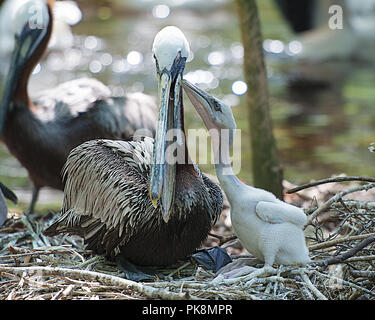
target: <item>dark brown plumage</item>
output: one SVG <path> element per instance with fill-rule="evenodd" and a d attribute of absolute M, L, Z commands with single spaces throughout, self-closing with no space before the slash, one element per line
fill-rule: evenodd
<path fill-rule="evenodd" d="M 106 140 L 89 141 L 74 149 L 70 154 L 64 171 L 66 180 L 63 207 L 59 219 L 43 232 L 49 237 L 63 232 L 82 236 L 87 244 L 87 248 L 113 259 L 119 254 L 134 263 L 141 265 L 168 265 L 186 257 L 199 247 L 222 211 L 222 194 L 220 188 L 197 170 L 193 165 L 182 165 L 177 167 L 175 198 L 170 220 L 166 224 L 163 220 L 160 207 L 154 208 L 149 197 L 148 184 L 152 155 L 153 139 L 146 137 L 143 141 L 129 142 Z"/>

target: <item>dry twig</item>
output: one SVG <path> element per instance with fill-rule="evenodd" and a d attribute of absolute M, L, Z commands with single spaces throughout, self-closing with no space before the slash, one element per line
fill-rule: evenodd
<path fill-rule="evenodd" d="M 345 176 L 343 177 L 334 177 L 320 180 L 307 183 L 297 187 L 291 189 L 286 192 L 287 194 L 291 194 L 300 191 L 304 189 L 309 188 L 323 184 L 337 182 L 359 181 L 371 182 L 375 182 L 375 178 L 356 176 Z"/>
<path fill-rule="evenodd" d="M 344 196 L 348 194 L 360 191 L 366 191 L 370 189 L 375 187 L 375 183 L 370 183 L 372 184 L 368 184 L 358 187 L 352 188 L 348 190 L 343 191 L 336 194 L 327 201 L 317 209 L 308 217 L 308 221 L 306 223 L 304 227 L 305 228 L 310 224 L 312 223 L 313 219 L 314 219 L 320 214 L 328 209 L 333 203 L 338 201 Z"/>
<path fill-rule="evenodd" d="M 370 244 L 375 241 L 375 235 L 371 235 L 373 236 L 368 237 L 360 242 L 357 246 L 354 247 L 342 254 L 338 256 L 335 256 L 321 261 L 317 261 L 311 263 L 314 265 L 325 266 L 327 266 L 331 264 L 335 264 L 340 263 L 353 256 L 358 252 Z"/>
<path fill-rule="evenodd" d="M 80 270 L 65 268 L 39 267 L 5 267 L 0 265 L 0 273 L 4 272 L 12 274 L 21 275 L 24 273 L 27 275 L 37 275 L 45 277 L 47 276 L 68 277 L 80 280 L 96 281 L 108 285 L 115 286 L 142 294 L 149 298 L 156 298 L 172 300 L 178 299 L 177 300 L 193 299 L 196 297 L 192 297 L 187 293 L 181 294 L 153 288 L 149 286 L 129 280 L 97 272 L 92 271 Z"/>

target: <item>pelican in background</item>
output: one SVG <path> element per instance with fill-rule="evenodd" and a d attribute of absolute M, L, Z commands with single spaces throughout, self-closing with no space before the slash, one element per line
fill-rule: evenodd
<path fill-rule="evenodd" d="M 100 138 L 129 140 L 138 132 L 151 136 L 155 134 L 157 115 L 157 104 L 153 97 L 139 93 L 131 94 L 121 97 L 112 97 L 109 89 L 97 80 L 84 78 L 64 83 L 55 88 L 42 92 L 32 101 L 29 97 L 27 88 L 30 75 L 35 66 L 45 51 L 51 35 L 52 27 L 52 16 L 51 5 L 42 0 L 32 0 L 22 6 L 16 16 L 17 23 L 20 27 L 16 39 L 8 74 L 0 90 L 0 138 L 6 145 L 11 154 L 27 169 L 29 176 L 35 187 L 29 211 L 32 212 L 41 187 L 47 186 L 57 189 L 63 190 L 61 171 L 69 153 L 73 148 L 86 141 Z M 38 18 L 35 22 L 30 14 L 36 11 L 29 8 L 37 8 Z"/>
<path fill-rule="evenodd" d="M 229 152 L 232 145 L 236 124 L 230 107 L 187 81 L 183 79 L 183 86 L 186 93 L 210 132 L 212 146 L 214 154 L 216 174 L 231 206 L 231 221 L 234 230 L 244 247 L 257 258 L 265 262 L 264 270 L 269 270 L 274 263 L 285 265 L 304 265 L 310 261 L 302 227 L 307 221 L 306 215 L 302 209 L 277 199 L 275 195 L 267 191 L 247 185 L 240 181 L 233 173 L 231 165 Z M 234 270 L 223 275 L 228 277 L 246 274 L 250 270 L 255 271 L 250 267 L 246 266 L 238 270 Z M 226 142 L 222 137 L 226 129 L 229 137 Z M 223 268 L 231 269 L 230 264 Z"/>
<path fill-rule="evenodd" d="M 181 30 L 176 27 L 170 26 L 164 28 L 154 37 L 153 48 L 159 86 L 159 118 L 155 140 L 147 137 L 140 141 L 128 141 L 99 140 L 87 142 L 74 149 L 70 154 L 64 169 L 65 184 L 63 205 L 59 219 L 46 229 L 44 235 L 51 236 L 62 233 L 76 234 L 83 237 L 88 248 L 111 259 L 124 260 L 140 266 L 166 266 L 186 257 L 194 252 L 200 246 L 221 213 L 223 200 L 220 187 L 206 177 L 189 158 L 185 137 L 183 110 L 183 100 L 181 82 L 186 61 L 190 51 L 188 42 Z M 169 158 L 173 150 L 184 155 L 176 164 Z M 178 132 L 172 138 L 168 138 L 169 133 Z"/>
<path fill-rule="evenodd" d="M 17 196 L 9 189 L 3 184 L 0 181 L 0 227 L 2 226 L 7 219 L 8 207 L 7 209 L 6 199 L 10 199 L 13 203 L 17 204 Z"/>

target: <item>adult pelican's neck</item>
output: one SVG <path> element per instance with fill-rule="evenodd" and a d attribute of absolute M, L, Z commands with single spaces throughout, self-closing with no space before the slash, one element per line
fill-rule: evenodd
<path fill-rule="evenodd" d="M 28 91 L 28 84 L 31 74 L 35 67 L 42 57 L 47 48 L 51 35 L 53 23 L 52 11 L 49 2 L 47 5 L 48 8 L 49 20 L 46 34 L 44 38 L 36 49 L 33 54 L 26 63 L 18 79 L 14 96 L 14 100 L 23 103 L 28 106 L 32 107 L 33 105 L 29 98 Z"/>

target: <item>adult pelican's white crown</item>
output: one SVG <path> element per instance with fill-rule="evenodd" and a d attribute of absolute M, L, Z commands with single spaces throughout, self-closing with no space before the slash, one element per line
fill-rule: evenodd
<path fill-rule="evenodd" d="M 181 57 L 188 58 L 190 53 L 190 49 L 188 41 L 182 31 L 178 28 L 174 26 L 167 26 L 158 32 L 154 39 L 152 51 L 158 63 L 159 67 L 161 71 L 165 69 L 169 71 L 172 67 L 174 60 L 180 51 Z"/>

